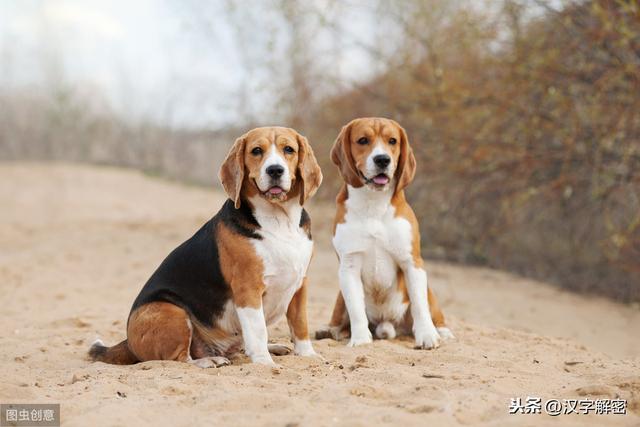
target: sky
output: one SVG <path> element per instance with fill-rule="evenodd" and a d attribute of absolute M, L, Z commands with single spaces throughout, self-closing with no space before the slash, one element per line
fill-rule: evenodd
<path fill-rule="evenodd" d="M 216 26 L 214 31 L 200 31 L 196 3 L 159 0 L 122 1 L 68 0 L 0 0 L 0 84 L 7 87 L 39 86 L 63 81 L 78 87 L 96 88 L 105 95 L 109 104 L 118 111 L 133 117 L 152 118 L 173 123 L 191 125 L 218 125 L 235 119 L 227 112 L 226 95 L 241 83 L 238 60 L 232 41 L 232 33 L 230 27 Z"/>
<path fill-rule="evenodd" d="M 254 110 L 268 104 L 269 91 L 261 90 L 270 82 L 243 66 L 243 52 L 238 50 L 238 31 L 227 23 L 224 14 L 216 12 L 230 3 L 223 0 L 202 2 L 195 0 L 0 0 L 0 88 L 29 88 L 38 91 L 63 83 L 82 91 L 133 121 L 147 119 L 177 127 L 221 127 L 239 121 L 236 95 L 244 85 L 249 85 Z M 331 65 L 348 76 L 362 80 L 373 73 L 363 57 L 355 51 L 341 56 L 340 63 Z M 260 39 L 262 28 L 247 28 L 249 44 Z M 357 34 L 366 34 L 362 23 L 351 22 L 349 26 Z M 231 2 L 237 6 L 246 2 Z"/>

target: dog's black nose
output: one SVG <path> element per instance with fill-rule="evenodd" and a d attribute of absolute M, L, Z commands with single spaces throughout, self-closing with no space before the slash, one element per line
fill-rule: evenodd
<path fill-rule="evenodd" d="M 382 155 L 376 155 L 373 159 L 374 163 L 379 167 L 382 168 L 386 168 L 389 164 L 391 160 L 389 156 L 381 154 Z"/>
<path fill-rule="evenodd" d="M 271 165 L 266 168 L 266 172 L 270 177 L 275 178 L 280 178 L 284 172 L 284 167 L 280 165 Z"/>

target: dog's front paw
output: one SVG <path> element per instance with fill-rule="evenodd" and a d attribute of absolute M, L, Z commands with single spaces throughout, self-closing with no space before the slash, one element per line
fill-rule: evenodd
<path fill-rule="evenodd" d="M 295 342 L 294 347 L 294 354 L 305 357 L 316 357 L 322 359 L 320 355 L 315 352 L 311 343 L 310 340 L 300 340 Z"/>
<path fill-rule="evenodd" d="M 355 333 L 354 334 L 352 330 L 351 338 L 348 344 L 349 347 L 353 347 L 366 344 L 372 343 L 372 333 L 367 329 L 359 333 Z"/>
<path fill-rule="evenodd" d="M 260 364 L 273 367 L 275 368 L 279 368 L 280 366 L 275 363 L 269 353 L 265 354 L 263 354 L 252 356 L 250 357 L 252 362 L 253 363 Z"/>
<path fill-rule="evenodd" d="M 307 350 L 303 350 L 298 352 L 295 352 L 296 355 L 304 357 L 310 357 L 321 358 L 322 360 L 322 356 L 315 352 L 315 350 L 311 349 Z"/>
<path fill-rule="evenodd" d="M 440 336 L 434 325 L 424 326 L 415 328 L 414 333 L 416 348 L 421 349 L 430 349 L 437 348 L 440 343 Z"/>
<path fill-rule="evenodd" d="M 325 360 L 323 356 L 318 353 L 315 352 L 313 348 L 310 349 L 294 353 L 299 356 L 312 358 L 317 359 L 323 361 Z"/>
<path fill-rule="evenodd" d="M 456 339 L 454 335 L 448 327 L 438 327 L 437 330 L 442 340 L 451 340 Z"/>

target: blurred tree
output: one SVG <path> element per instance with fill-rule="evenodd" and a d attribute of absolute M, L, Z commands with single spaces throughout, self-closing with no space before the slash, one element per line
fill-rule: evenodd
<path fill-rule="evenodd" d="M 379 4 L 373 31 L 400 30 L 402 40 L 390 54 L 386 45 L 365 47 L 376 59 L 383 57 L 388 69 L 346 93 L 326 98 L 310 113 L 306 126 L 314 142 L 323 141 L 326 150 L 341 125 L 354 116 L 380 115 L 393 117 L 407 127 L 421 165 L 416 184 L 408 190 L 421 222 L 427 256 L 490 265 L 553 281 L 570 289 L 606 294 L 625 301 L 640 300 L 640 11 L 637 1 L 607 1 L 567 2 L 555 10 L 548 2 L 504 1 L 498 9 L 494 1 L 474 10 L 468 2 L 406 1 Z M 325 193 L 334 193 L 337 184 L 327 183 Z"/>

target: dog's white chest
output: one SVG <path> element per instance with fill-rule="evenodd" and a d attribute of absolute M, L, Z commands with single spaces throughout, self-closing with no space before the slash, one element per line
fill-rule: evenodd
<path fill-rule="evenodd" d="M 266 287 L 265 294 L 263 298 L 263 308 L 267 324 L 272 323 L 284 314 L 294 294 L 301 286 L 311 258 L 312 250 L 312 242 L 298 224 L 258 218 L 262 226 L 259 232 L 263 239 L 253 241 L 257 254 L 262 260 L 264 268 L 263 280 Z"/>
<path fill-rule="evenodd" d="M 410 223 L 405 218 L 395 216 L 395 209 L 389 202 L 391 195 L 383 192 L 375 192 L 364 189 L 353 189 L 350 186 L 349 197 L 346 202 L 347 211 L 344 222 L 337 225 L 333 241 L 336 251 L 340 254 L 345 254 L 361 252 L 369 260 L 383 269 L 387 261 L 399 261 L 411 256 L 411 245 L 412 235 Z"/>

